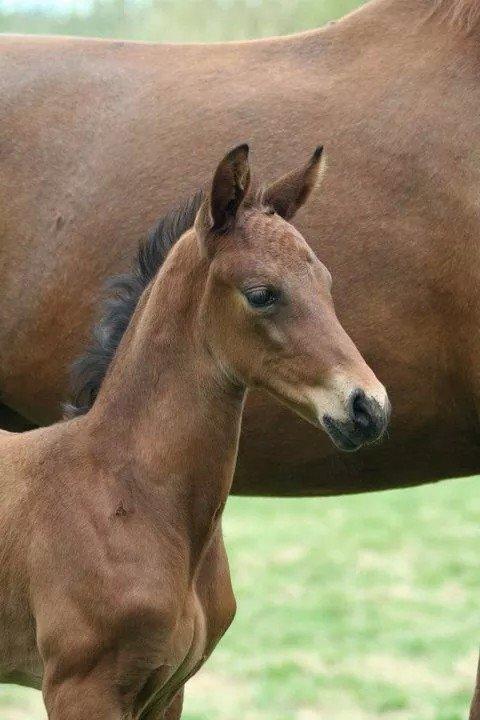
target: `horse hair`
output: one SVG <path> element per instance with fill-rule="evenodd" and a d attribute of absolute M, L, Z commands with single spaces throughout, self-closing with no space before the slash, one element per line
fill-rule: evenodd
<path fill-rule="evenodd" d="M 135 263 L 131 271 L 114 277 L 107 281 L 106 286 L 107 295 L 100 320 L 94 325 L 91 342 L 84 354 L 73 363 L 71 370 L 71 402 L 64 405 L 65 417 L 75 417 L 86 413 L 93 405 L 108 369 L 143 292 L 157 274 L 172 246 L 192 226 L 204 196 L 202 191 L 198 191 L 184 203 L 161 218 L 139 247 Z"/>
<path fill-rule="evenodd" d="M 434 0 L 433 5 L 434 13 L 438 13 L 442 16 L 454 26 L 467 35 L 480 29 L 480 3 L 476 0 Z"/>

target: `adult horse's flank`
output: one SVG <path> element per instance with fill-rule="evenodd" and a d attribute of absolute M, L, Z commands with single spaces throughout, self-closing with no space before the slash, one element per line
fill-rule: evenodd
<path fill-rule="evenodd" d="M 193 227 L 179 238 L 165 258 L 152 257 L 150 243 L 141 254 L 144 272 L 152 271 L 90 411 L 76 419 L 25 434 L 0 434 L 0 618 L 0 679 L 42 687 L 50 720 L 172 720 L 181 714 L 183 684 L 204 661 L 233 618 L 235 606 L 221 532 L 221 516 L 232 482 L 246 386 L 260 385 L 346 446 L 377 438 L 387 425 L 388 405 L 387 394 L 337 320 L 330 295 L 330 275 L 301 236 L 287 221 L 312 192 L 321 171 L 320 148 L 303 168 L 256 192 L 248 193 L 250 175 L 245 144 L 230 152 L 216 169 L 209 198 L 201 202 Z"/>
<path fill-rule="evenodd" d="M 105 279 L 129 266 L 137 244 L 158 216 L 206 182 L 205 169 L 228 147 L 247 137 L 255 141 L 263 174 L 271 177 L 292 165 L 316 143 L 319 133 L 330 140 L 330 168 L 323 195 L 315 199 L 298 218 L 299 227 L 335 275 L 334 293 L 342 322 L 391 392 L 395 415 L 389 440 L 354 456 L 340 455 L 316 432 L 255 392 L 248 401 L 233 491 L 246 494 L 297 495 L 331 494 L 413 484 L 478 472 L 480 319 L 478 240 L 480 229 L 477 188 L 480 184 L 479 4 L 471 0 L 376 0 L 333 26 L 298 35 L 255 42 L 183 46 L 68 39 L 3 37 L 0 43 L 0 265 L 0 386 L 5 424 L 12 409 L 38 424 L 57 419 L 67 392 L 69 366 L 85 345 Z"/>

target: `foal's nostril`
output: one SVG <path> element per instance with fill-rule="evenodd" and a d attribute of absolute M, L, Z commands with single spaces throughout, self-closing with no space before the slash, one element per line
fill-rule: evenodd
<path fill-rule="evenodd" d="M 368 408 L 368 402 L 364 392 L 358 389 L 352 395 L 351 401 L 352 417 L 355 424 L 361 428 L 367 429 L 373 421 Z"/>
<path fill-rule="evenodd" d="M 369 396 L 359 387 L 349 394 L 345 408 L 348 419 L 340 420 L 327 414 L 323 415 L 323 425 L 336 445 L 343 450 L 351 451 L 357 449 L 366 443 L 370 443 L 380 438 L 385 430 L 389 419 L 389 404 L 386 396 L 381 404 L 374 395 Z"/>
<path fill-rule="evenodd" d="M 376 403 L 368 398 L 363 390 L 357 389 L 352 394 L 350 399 L 351 417 L 356 430 L 362 434 L 367 439 L 377 436 L 381 430 L 380 406 L 376 407 Z"/>

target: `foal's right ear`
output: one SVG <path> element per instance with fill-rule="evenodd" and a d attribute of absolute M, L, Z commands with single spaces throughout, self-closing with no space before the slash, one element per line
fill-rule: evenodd
<path fill-rule="evenodd" d="M 323 146 L 318 146 L 307 163 L 298 169 L 284 176 L 263 190 L 261 199 L 264 205 L 270 207 L 282 217 L 287 220 L 293 217 L 297 211 L 307 200 L 322 179 L 326 165 Z"/>
<path fill-rule="evenodd" d="M 233 227 L 239 207 L 244 199 L 250 184 L 250 170 L 248 160 L 249 148 L 247 144 L 242 144 L 229 151 L 219 164 L 214 174 L 209 198 L 200 209 L 195 225 L 197 232 L 201 239 L 205 240 L 208 234 L 220 234 Z"/>

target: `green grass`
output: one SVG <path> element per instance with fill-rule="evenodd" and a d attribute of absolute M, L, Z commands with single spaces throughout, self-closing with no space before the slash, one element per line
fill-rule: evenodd
<path fill-rule="evenodd" d="M 224 523 L 239 609 L 235 622 L 211 659 L 188 687 L 184 720 L 362 720 L 373 718 L 388 720 L 464 720 L 472 689 L 480 631 L 478 598 L 480 593 L 479 536 L 480 496 L 477 477 L 423 488 L 352 497 L 302 500 L 230 499 Z M 44 720 L 37 695 L 11 687 L 0 689 L 0 719 L 5 720 Z"/>

